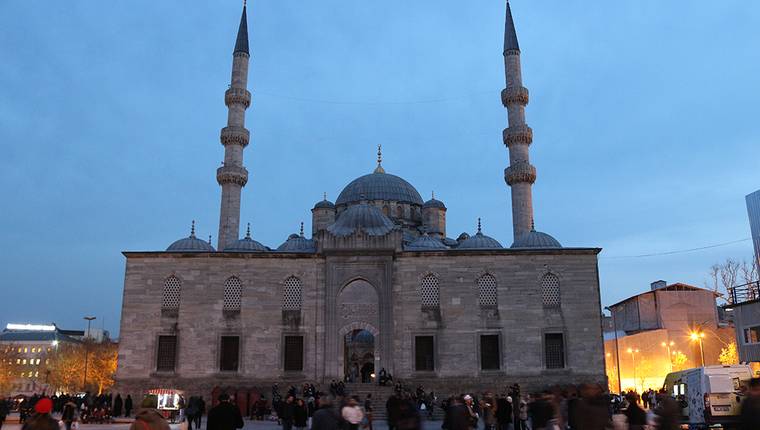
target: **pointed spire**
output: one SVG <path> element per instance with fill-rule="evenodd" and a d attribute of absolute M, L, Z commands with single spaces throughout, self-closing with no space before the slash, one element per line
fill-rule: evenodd
<path fill-rule="evenodd" d="M 191 229 L 190 238 L 195 238 L 195 220 L 192 220 L 191 225 Z"/>
<path fill-rule="evenodd" d="M 531 218 L 531 231 L 535 231 L 535 223 L 533 218 Z"/>
<path fill-rule="evenodd" d="M 250 223 L 247 223 L 247 230 L 245 238 L 247 239 L 251 239 L 251 236 Z"/>
<path fill-rule="evenodd" d="M 210 246 L 212 242 L 212 235 L 209 235 L 208 242 Z"/>
<path fill-rule="evenodd" d="M 242 53 L 249 54 L 248 35 L 247 17 L 246 8 L 246 0 L 244 0 L 242 14 L 238 31 L 235 47 L 233 53 Z"/>
<path fill-rule="evenodd" d="M 327 193 L 325 192 L 323 192 L 323 201 L 327 201 Z"/>
<path fill-rule="evenodd" d="M 431 199 L 434 200 L 435 200 L 435 196 L 434 191 L 431 191 Z"/>
<path fill-rule="evenodd" d="M 482 218 L 478 217 L 477 232 L 477 234 L 482 234 L 481 223 L 481 219 Z"/>
<path fill-rule="evenodd" d="M 378 145 L 377 156 L 377 166 L 374 172 L 375 173 L 386 173 L 381 165 L 382 161 L 382 150 L 381 145 Z"/>
<path fill-rule="evenodd" d="M 300 224 L 300 236 L 303 237 L 304 237 L 304 224 L 302 221 Z"/>
<path fill-rule="evenodd" d="M 507 0 L 506 9 L 505 29 L 504 36 L 504 55 L 506 55 L 510 52 L 514 52 L 515 51 L 519 53 L 520 51 L 519 45 L 515 28 L 512 16 L 510 4 L 509 0 Z"/>

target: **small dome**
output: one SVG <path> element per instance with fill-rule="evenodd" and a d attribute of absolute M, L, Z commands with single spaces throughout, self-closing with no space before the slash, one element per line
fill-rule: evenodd
<path fill-rule="evenodd" d="M 411 204 L 422 205 L 423 201 L 417 190 L 409 183 L 405 180 L 395 175 L 380 172 L 376 170 L 376 172 L 359 177 L 348 184 L 340 193 L 335 203 L 337 205 L 345 205 L 353 203 L 358 203 L 365 200 L 395 201 L 401 203 L 407 203 Z"/>
<path fill-rule="evenodd" d="M 350 207 L 340 214 L 336 222 L 328 226 L 327 230 L 335 236 L 348 236 L 360 229 L 372 236 L 381 236 L 386 234 L 393 230 L 394 226 L 393 222 L 376 207 L 365 204 L 359 204 Z"/>
<path fill-rule="evenodd" d="M 180 239 L 172 243 L 166 250 L 168 252 L 214 252 L 215 250 L 209 242 L 199 239 L 195 235 L 195 225 L 193 220 L 191 229 L 191 233 L 189 237 Z"/>
<path fill-rule="evenodd" d="M 250 229 L 250 224 L 248 224 L 247 229 L 246 236 L 242 239 L 236 241 L 230 244 L 224 248 L 224 251 L 235 252 L 264 252 L 269 250 L 268 248 L 259 242 L 252 239 Z"/>
<path fill-rule="evenodd" d="M 442 209 L 446 209 L 446 208 L 443 202 L 439 200 L 435 199 L 434 195 L 432 195 L 430 200 L 426 201 L 423 205 L 423 209 L 431 208 Z"/>
<path fill-rule="evenodd" d="M 510 248 L 562 248 L 561 244 L 554 238 L 550 235 L 539 231 L 532 230 L 519 236 L 518 236 Z"/>
<path fill-rule="evenodd" d="M 468 233 L 464 232 L 460 234 L 456 240 L 456 241 L 460 243 L 470 238 L 470 236 Z"/>
<path fill-rule="evenodd" d="M 281 245 L 277 249 L 278 252 L 297 252 L 312 253 L 316 251 L 316 249 L 314 241 L 306 238 L 297 234 L 291 234 L 287 240 Z"/>
<path fill-rule="evenodd" d="M 315 205 L 313 209 L 335 209 L 335 205 L 331 201 L 327 200 L 327 194 L 325 193 L 322 201 L 317 202 Z"/>
<path fill-rule="evenodd" d="M 481 230 L 481 223 L 479 218 L 478 221 L 478 228 L 476 234 L 460 242 L 460 243 L 457 249 L 503 249 L 502 245 L 496 240 L 483 234 Z"/>
<path fill-rule="evenodd" d="M 405 249 L 411 251 L 418 251 L 441 250 L 448 249 L 442 242 L 441 240 L 434 238 L 430 236 L 425 233 L 421 236 L 406 246 Z"/>

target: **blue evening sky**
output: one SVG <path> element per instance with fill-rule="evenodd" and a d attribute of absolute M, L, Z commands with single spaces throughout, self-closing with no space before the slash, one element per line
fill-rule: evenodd
<path fill-rule="evenodd" d="M 214 175 L 224 153 L 217 137 L 227 118 L 222 96 L 227 87 L 240 9 L 238 1 L 46 1 L 7 0 L 0 2 L 0 238 L 0 322 L 55 322 L 66 328 L 83 327 L 82 316 L 92 314 L 113 333 L 118 330 L 126 250 L 160 250 L 187 234 L 193 218 L 202 237 L 217 233 L 220 190 Z M 619 257 L 682 250 L 750 238 L 744 196 L 760 187 L 760 2 L 743 0 L 512 1 L 522 52 L 524 83 L 532 91 L 526 117 L 535 134 L 530 156 L 539 173 L 534 192 L 536 226 L 569 246 L 603 247 L 599 265 L 604 305 L 644 290 L 657 278 L 703 286 L 710 265 L 728 258 L 750 258 L 749 240 L 696 252 L 634 258 Z M 253 141 L 244 152 L 250 180 L 243 193 L 242 221 L 251 222 L 255 239 L 275 248 L 304 221 L 310 232 L 310 209 L 325 191 L 332 200 L 351 179 L 373 171 L 376 145 L 383 144 L 385 169 L 410 181 L 425 198 L 433 191 L 448 207 L 448 236 L 475 230 L 477 217 L 483 217 L 484 231 L 507 246 L 512 242 L 509 190 L 502 177 L 509 158 L 500 138 L 507 119 L 499 94 L 504 85 L 502 53 L 504 2 L 499 0 L 280 1 L 254 0 L 248 9 L 252 58 L 249 82 L 254 101 L 246 116 Z"/>

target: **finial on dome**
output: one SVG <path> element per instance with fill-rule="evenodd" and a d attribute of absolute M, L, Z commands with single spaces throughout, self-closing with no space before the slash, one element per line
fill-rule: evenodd
<path fill-rule="evenodd" d="M 300 224 L 300 236 L 303 237 L 304 237 L 304 224 L 302 221 Z"/>
<path fill-rule="evenodd" d="M 191 232 L 190 236 L 191 238 L 195 238 L 195 220 L 192 220 L 191 225 Z"/>
<path fill-rule="evenodd" d="M 210 246 L 212 242 L 212 235 L 209 235 L 208 242 Z"/>
<path fill-rule="evenodd" d="M 434 191 L 431 191 L 431 199 L 433 199 L 434 201 L 435 197 Z"/>
<path fill-rule="evenodd" d="M 327 201 L 327 193 L 325 192 L 323 192 L 323 201 Z"/>
<path fill-rule="evenodd" d="M 535 231 L 535 223 L 533 218 L 531 218 L 531 231 Z"/>
<path fill-rule="evenodd" d="M 478 218 L 477 233 L 480 234 L 482 233 L 481 228 L 481 219 L 479 216 Z"/>
<path fill-rule="evenodd" d="M 245 238 L 247 239 L 251 239 L 250 223 L 247 223 L 247 229 Z"/>
<path fill-rule="evenodd" d="M 378 145 L 377 156 L 377 166 L 374 172 L 375 173 L 385 173 L 385 172 L 381 164 L 382 162 L 382 149 L 381 145 Z"/>

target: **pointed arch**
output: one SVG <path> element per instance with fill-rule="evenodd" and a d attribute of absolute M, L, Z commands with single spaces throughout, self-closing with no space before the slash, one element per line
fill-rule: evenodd
<path fill-rule="evenodd" d="M 301 310 L 302 306 L 303 283 L 302 283 L 301 279 L 295 276 L 289 276 L 283 283 L 283 299 L 282 310 Z"/>
<path fill-rule="evenodd" d="M 181 281 L 177 276 L 172 275 L 165 279 L 164 283 L 162 305 L 162 309 L 167 310 L 176 310 L 180 308 L 181 290 Z"/>
<path fill-rule="evenodd" d="M 432 274 L 428 274 L 421 279 L 420 284 L 420 289 L 421 309 L 440 309 L 440 297 L 439 278 Z"/>
<path fill-rule="evenodd" d="M 481 308 L 494 308 L 498 307 L 498 299 L 496 278 L 492 275 L 486 272 L 477 279 L 479 298 L 479 304 Z"/>

